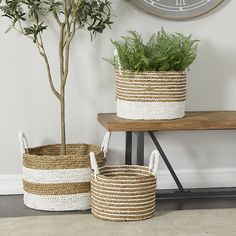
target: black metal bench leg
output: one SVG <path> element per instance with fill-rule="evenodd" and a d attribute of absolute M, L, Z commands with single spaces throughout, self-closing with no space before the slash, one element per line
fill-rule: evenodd
<path fill-rule="evenodd" d="M 126 142 L 125 146 L 126 144 L 125 149 L 125 164 L 127 165 L 131 165 L 132 163 L 132 132 L 126 132 Z"/>
<path fill-rule="evenodd" d="M 144 164 L 144 132 L 138 132 L 137 137 L 137 164 L 143 166 Z"/>
<path fill-rule="evenodd" d="M 156 137 L 152 131 L 149 131 L 149 134 L 151 138 L 159 152 L 162 158 L 170 172 L 176 183 L 180 191 L 181 192 L 185 192 L 185 191 L 182 185 L 175 172 L 167 158 L 167 156 L 165 154 L 158 141 L 156 138 Z"/>

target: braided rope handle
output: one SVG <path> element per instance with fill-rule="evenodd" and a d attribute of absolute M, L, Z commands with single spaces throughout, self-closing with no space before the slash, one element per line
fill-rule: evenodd
<path fill-rule="evenodd" d="M 90 159 L 91 167 L 94 172 L 95 177 L 95 181 L 96 179 L 97 181 L 96 176 L 100 174 L 99 169 L 97 162 L 96 157 L 94 152 L 90 152 L 89 156 L 90 154 Z"/>
<path fill-rule="evenodd" d="M 106 157 L 108 152 L 109 142 L 110 142 L 111 132 L 107 131 L 103 139 L 101 146 L 101 151 L 103 151 L 104 155 L 104 157 Z"/>
<path fill-rule="evenodd" d="M 159 167 L 160 153 L 157 151 L 159 150 L 154 150 L 151 154 L 149 164 L 149 171 L 156 175 L 157 175 L 158 165 Z"/>
<path fill-rule="evenodd" d="M 21 131 L 18 133 L 18 135 L 20 146 L 21 154 L 24 155 L 22 154 L 28 153 L 29 146 L 28 143 L 26 135 Z"/>

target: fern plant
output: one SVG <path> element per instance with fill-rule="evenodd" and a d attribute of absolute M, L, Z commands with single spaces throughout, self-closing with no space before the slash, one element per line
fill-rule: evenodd
<path fill-rule="evenodd" d="M 198 40 L 194 40 L 191 35 L 189 36 L 185 36 L 179 33 L 166 33 L 163 28 L 162 30 L 155 34 L 153 34 L 146 44 L 144 43 L 142 38 L 140 34 L 134 31 L 129 31 L 129 35 L 121 38 L 124 40 L 118 41 L 111 41 L 117 50 L 119 56 L 114 56 L 114 59 L 106 60 L 117 68 L 121 67 L 123 70 L 138 71 L 183 71 L 187 69 L 192 63 L 196 59 Z"/>

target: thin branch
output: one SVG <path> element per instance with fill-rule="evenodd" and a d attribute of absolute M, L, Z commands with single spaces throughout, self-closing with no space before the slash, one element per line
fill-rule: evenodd
<path fill-rule="evenodd" d="M 55 8 L 54 8 L 52 12 L 52 14 L 58 25 L 61 26 L 62 24 L 62 22 L 60 20 Z M 52 1 L 52 2 L 55 6 L 55 1 L 53 0 Z"/>
<path fill-rule="evenodd" d="M 75 2 L 74 4 L 73 0 L 70 0 L 70 4 L 72 8 L 73 12 L 75 9 Z"/>
<path fill-rule="evenodd" d="M 64 47 L 64 37 L 65 23 L 63 23 L 60 28 L 59 44 L 58 46 L 59 50 L 59 54 L 60 68 L 60 75 L 62 79 L 64 76 L 64 55 L 63 51 Z"/>
<path fill-rule="evenodd" d="M 16 21 L 18 22 L 20 29 L 22 32 L 23 34 L 24 32 L 24 30 L 20 21 L 21 20 Z"/>
<path fill-rule="evenodd" d="M 68 22 L 69 26 L 68 26 L 66 31 L 65 34 L 66 40 L 64 40 L 63 49 L 65 48 L 67 41 L 67 39 L 70 37 L 67 35 L 70 35 L 72 29 L 70 28 L 72 28 L 73 20 L 73 15 L 71 20 L 70 21 L 68 17 Z M 69 18 L 71 16 L 70 14 Z"/>
<path fill-rule="evenodd" d="M 58 91 L 56 89 L 53 83 L 52 78 L 50 67 L 49 61 L 47 56 L 46 51 L 44 47 L 42 38 L 40 32 L 38 37 L 35 43 L 37 48 L 38 48 L 39 53 L 44 59 L 46 65 L 48 77 L 50 86 L 52 91 L 58 99 L 60 99 L 60 95 Z M 34 40 L 34 38 L 28 35 L 26 35 L 20 21 L 19 20 L 17 21 L 20 29 L 17 28 L 15 24 L 13 24 L 14 29 L 18 32 L 29 38 L 29 39 Z"/>
<path fill-rule="evenodd" d="M 14 29 L 21 34 L 32 40 L 33 40 L 33 37 L 30 36 L 25 34 L 24 31 L 23 27 L 22 26 L 20 21 L 18 20 L 17 22 L 19 26 L 20 29 L 19 30 L 16 26 L 16 24 L 13 24 Z"/>
<path fill-rule="evenodd" d="M 73 19 L 72 27 L 72 31 L 71 32 L 67 32 L 69 33 L 66 39 L 65 50 L 64 48 L 65 54 L 64 70 L 64 74 L 63 83 L 66 84 L 67 76 L 68 76 L 69 66 L 69 61 L 70 45 L 72 40 L 75 34 L 76 30 L 76 21 L 77 20 Z"/>
<path fill-rule="evenodd" d="M 44 59 L 46 65 L 48 77 L 50 86 L 52 91 L 59 100 L 60 100 L 60 96 L 61 97 L 59 93 L 56 89 L 53 83 L 52 78 L 50 67 L 49 61 L 45 50 L 42 38 L 41 33 L 39 33 L 39 38 L 38 36 L 39 42 L 37 39 L 36 45 L 38 48 L 40 54 Z"/>
<path fill-rule="evenodd" d="M 69 30 L 69 16 L 70 12 L 68 12 L 67 5 L 67 0 L 64 0 L 64 13 L 65 21 L 63 22 L 65 22 L 67 26 L 67 30 Z"/>
<path fill-rule="evenodd" d="M 62 24 L 62 23 L 59 18 L 57 13 L 53 10 L 52 14 L 58 25 L 61 26 Z"/>

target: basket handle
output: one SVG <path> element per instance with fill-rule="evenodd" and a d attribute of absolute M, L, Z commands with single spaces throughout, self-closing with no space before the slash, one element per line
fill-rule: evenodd
<path fill-rule="evenodd" d="M 21 131 L 18 133 L 18 135 L 20 146 L 21 154 L 24 155 L 22 154 L 28 153 L 29 146 L 28 143 L 26 135 Z"/>
<path fill-rule="evenodd" d="M 157 175 L 158 165 L 159 167 L 160 153 L 159 154 L 158 150 L 154 150 L 151 154 L 149 164 L 149 171 L 155 173 L 153 174 Z"/>
<path fill-rule="evenodd" d="M 97 162 L 95 155 L 95 153 L 94 152 L 90 152 L 89 156 L 90 154 L 90 161 L 92 170 L 94 171 L 95 179 L 96 181 L 96 176 L 100 174 Z"/>
<path fill-rule="evenodd" d="M 105 158 L 107 155 L 109 143 L 110 142 L 111 132 L 109 131 L 108 130 L 104 136 L 101 146 L 101 151 L 103 151 L 104 155 Z"/>

